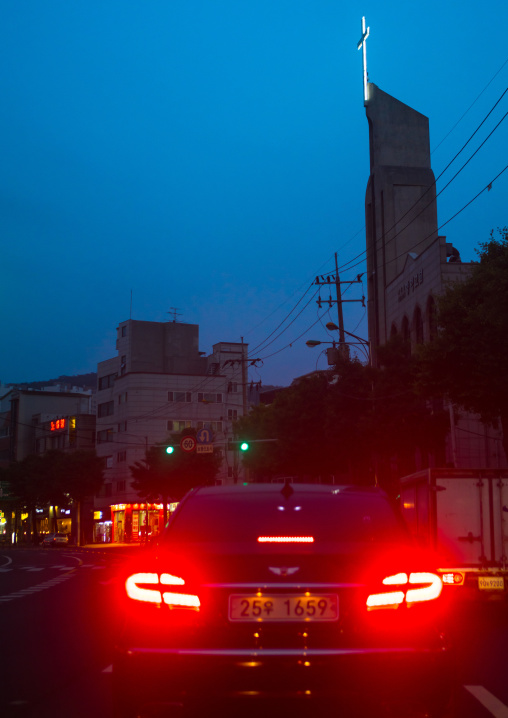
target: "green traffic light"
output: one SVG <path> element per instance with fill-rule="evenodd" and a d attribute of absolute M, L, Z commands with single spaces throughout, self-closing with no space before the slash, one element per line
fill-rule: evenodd
<path fill-rule="evenodd" d="M 166 451 L 167 454 L 172 454 L 174 451 L 174 447 L 172 446 L 167 446 L 165 451 Z"/>
<path fill-rule="evenodd" d="M 249 448 L 249 444 L 246 442 L 242 442 L 239 447 L 241 451 L 247 451 Z"/>

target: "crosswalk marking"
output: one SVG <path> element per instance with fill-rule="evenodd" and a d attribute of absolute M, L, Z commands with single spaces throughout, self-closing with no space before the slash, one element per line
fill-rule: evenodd
<path fill-rule="evenodd" d="M 463 686 L 496 718 L 508 718 L 508 707 L 495 696 L 482 686 Z"/>
<path fill-rule="evenodd" d="M 0 603 L 5 603 L 15 599 L 20 598 L 37 593 L 38 592 L 57 585 L 76 575 L 75 570 L 71 570 L 67 573 L 61 575 L 37 585 L 8 594 L 0 597 Z"/>

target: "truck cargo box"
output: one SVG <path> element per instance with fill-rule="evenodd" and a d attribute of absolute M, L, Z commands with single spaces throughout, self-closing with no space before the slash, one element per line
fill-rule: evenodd
<path fill-rule="evenodd" d="M 427 469 L 400 479 L 400 503 L 403 516 L 411 531 L 421 544 L 435 551 L 442 561 L 442 569 L 445 582 L 491 592 L 505 592 L 508 587 L 507 574 L 508 526 L 508 471 L 488 469 Z"/>

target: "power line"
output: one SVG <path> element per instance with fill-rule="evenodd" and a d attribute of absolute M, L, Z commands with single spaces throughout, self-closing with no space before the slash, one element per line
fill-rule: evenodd
<path fill-rule="evenodd" d="M 269 346 L 281 336 L 290 327 L 309 305 L 319 291 L 319 286 L 318 288 L 298 313 L 286 327 L 275 337 L 271 341 L 267 342 L 267 341 L 275 332 L 288 317 L 285 318 L 274 331 L 264 342 L 253 350 L 255 353 L 259 353 L 258 348 L 264 344 L 261 350 L 266 350 L 268 346 Z"/>
<path fill-rule="evenodd" d="M 407 229 L 437 198 L 446 189 L 477 153 L 505 119 L 508 113 L 506 113 L 477 149 L 454 176 L 427 205 L 400 230 L 390 240 L 395 239 L 399 234 Z M 502 94 L 478 126 L 459 151 L 440 174 L 438 178 L 439 179 L 466 147 L 500 102 L 508 91 L 507 87 Z M 422 195 L 389 229 L 384 231 L 381 237 L 376 241 L 380 241 L 396 227 L 398 223 L 413 210 L 421 200 L 436 184 L 437 179 Z M 364 260 L 368 250 L 366 249 L 341 266 L 341 270 L 351 269 L 357 266 L 361 262 L 351 263 L 358 259 Z M 422 240 L 408 250 L 416 248 Z M 399 257 L 395 257 L 392 261 L 396 261 Z"/>
<path fill-rule="evenodd" d="M 459 119 L 452 127 L 449 131 L 432 151 L 432 153 L 436 151 L 458 125 L 469 111 L 476 103 L 481 96 L 486 90 L 497 76 L 502 70 L 508 62 L 508 57 L 498 70 L 487 84 L 472 103 L 466 110 Z"/>

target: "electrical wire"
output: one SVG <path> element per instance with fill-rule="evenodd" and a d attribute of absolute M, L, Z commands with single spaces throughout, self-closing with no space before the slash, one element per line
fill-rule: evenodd
<path fill-rule="evenodd" d="M 460 173 L 483 146 L 504 120 L 508 113 L 506 113 L 477 149 L 454 176 L 426 206 L 406 225 L 393 236 L 391 240 L 395 239 L 399 234 L 407 229 L 417 218 L 422 212 L 426 210 Z M 441 173 L 438 178 L 439 179 L 459 156 L 479 130 L 501 101 L 508 91 L 507 87 L 468 139 Z M 423 194 L 389 229 L 385 231 L 378 241 L 379 242 L 391 232 L 400 222 L 405 217 L 414 210 L 426 193 L 430 191 L 435 185 L 437 181 L 436 179 L 433 184 L 429 186 Z M 340 271 L 349 270 L 359 265 L 361 263 L 355 261 L 359 259 L 363 262 L 367 254 L 367 249 L 366 249 L 341 266 Z M 417 247 L 420 242 L 419 242 L 399 256 L 404 256 L 407 252 Z M 392 262 L 400 257 L 396 257 Z"/>
<path fill-rule="evenodd" d="M 452 127 L 449 131 L 432 151 L 433 154 L 454 130 L 473 106 L 475 105 L 478 100 L 505 66 L 508 62 L 508 57 L 498 70 L 472 103 L 462 115 L 459 119 Z"/>
<path fill-rule="evenodd" d="M 435 187 L 437 182 L 466 148 L 496 108 L 508 91 L 507 87 L 498 99 L 458 152 L 454 156 L 435 180 L 425 191 L 421 196 L 394 224 L 394 225 L 383 233 L 383 237 L 390 233 L 417 205 L 421 203 L 423 197 Z M 507 112 L 499 122 L 483 141 L 476 150 L 449 181 L 431 200 L 428 204 L 423 207 L 418 214 L 392 237 L 389 239 L 392 241 L 409 227 L 444 191 L 450 185 L 481 149 L 502 123 L 508 114 Z M 291 315 L 310 289 L 310 286 L 293 308 L 265 340 L 252 349 L 253 353 L 260 348 L 266 349 L 272 342 L 266 343 L 284 323 Z M 364 251 L 348 262 L 341 266 L 341 270 L 350 269 L 359 263 L 349 266 L 353 260 L 366 256 L 367 250 Z M 362 230 L 359 230 L 348 242 L 352 241 Z M 396 257 L 389 262 L 395 261 L 400 257 Z M 499 70 L 494 77 L 501 71 Z M 382 237 L 378 240 L 382 241 Z"/>
<path fill-rule="evenodd" d="M 437 230 L 438 232 L 460 214 L 482 194 L 486 191 L 492 189 L 492 185 L 496 182 L 508 168 L 508 165 L 489 182 L 479 192 L 451 217 L 445 222 L 438 226 Z M 417 248 L 422 243 L 434 235 L 434 231 L 413 245 L 402 254 L 397 257 L 398 258 L 405 256 L 410 251 Z M 356 266 L 358 266 L 363 263 L 363 260 L 352 265 L 348 269 L 352 269 Z"/>

